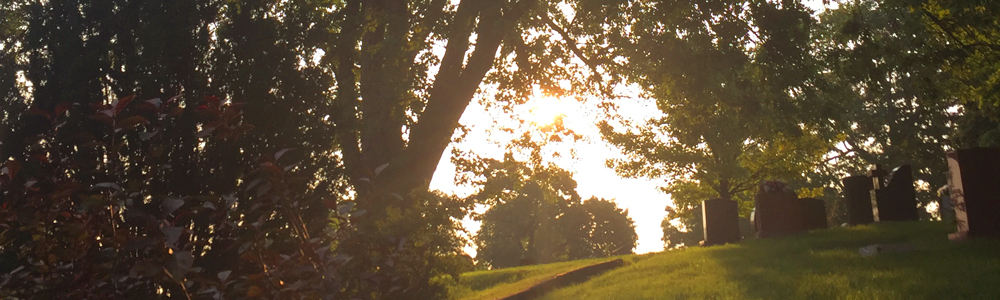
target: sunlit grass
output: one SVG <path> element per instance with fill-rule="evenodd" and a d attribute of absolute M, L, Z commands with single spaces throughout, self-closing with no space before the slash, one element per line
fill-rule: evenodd
<path fill-rule="evenodd" d="M 582 284 L 558 290 L 546 295 L 545 299 L 883 299 L 1000 299 L 1000 240 L 977 240 L 957 243 L 948 241 L 946 236 L 953 228 L 939 222 L 918 223 L 888 223 L 850 228 L 835 228 L 791 237 L 750 241 L 743 244 L 691 249 L 655 254 L 646 259 L 596 277 Z M 857 248 L 875 243 L 908 243 L 914 246 L 913 251 L 881 254 L 874 257 L 861 257 Z"/>
<path fill-rule="evenodd" d="M 457 284 L 452 284 L 449 288 L 449 298 L 466 300 L 483 299 L 496 299 L 511 295 L 526 289 L 545 280 L 552 278 L 556 275 L 585 266 L 617 258 L 624 258 L 628 264 L 644 257 L 633 255 L 625 257 L 602 258 L 581 260 L 533 266 L 527 266 L 486 271 L 479 271 L 462 274 Z"/>

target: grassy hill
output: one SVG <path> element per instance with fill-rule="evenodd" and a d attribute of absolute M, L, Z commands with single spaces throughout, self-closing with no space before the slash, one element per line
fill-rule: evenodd
<path fill-rule="evenodd" d="M 951 243 L 946 237 L 954 228 L 940 222 L 904 222 L 823 230 L 782 238 L 749 241 L 736 245 L 690 249 L 630 257 L 626 266 L 595 277 L 584 283 L 557 290 L 547 295 L 544 299 L 856 299 L 1000 299 L 1000 241 L 987 239 Z M 858 248 L 872 244 L 900 245 L 894 250 L 863 258 Z M 573 262 L 529 267 L 521 270 L 547 270 L 557 273 L 570 269 Z M 462 279 L 483 278 L 517 269 L 467 273 Z M 512 281 L 494 286 L 523 284 L 529 286 L 526 282 Z M 503 296 L 501 292 L 479 300 Z M 545 276 L 544 272 L 538 271 L 534 276 Z M 557 265 L 563 266 L 562 271 L 555 271 Z M 507 289 L 514 293 L 519 289 Z"/>
<path fill-rule="evenodd" d="M 619 257 L 581 260 L 539 265 L 510 268 L 496 270 L 471 272 L 462 274 L 457 283 L 452 283 L 449 288 L 450 300 L 489 300 L 501 298 L 521 291 L 559 274 L 585 266 L 616 258 L 623 258 L 629 263 L 640 260 L 642 256 L 633 255 Z"/>

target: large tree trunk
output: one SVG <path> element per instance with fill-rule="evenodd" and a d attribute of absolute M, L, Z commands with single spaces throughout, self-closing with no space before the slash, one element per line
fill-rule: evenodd
<path fill-rule="evenodd" d="M 357 188 L 371 184 L 381 190 L 404 196 L 415 189 L 427 187 L 434 173 L 437 165 L 449 143 L 460 118 L 471 101 L 487 72 L 492 68 L 505 33 L 510 32 L 533 1 L 520 1 L 510 4 L 499 1 L 462 1 L 447 28 L 448 42 L 424 109 L 419 112 L 418 121 L 409 128 L 407 140 L 403 139 L 407 108 L 405 101 L 410 91 L 409 73 L 401 71 L 413 64 L 414 58 L 418 53 L 407 49 L 407 44 L 423 43 L 427 36 L 411 31 L 413 17 L 404 2 L 362 1 L 349 1 L 345 9 L 346 16 L 338 47 L 338 100 L 342 112 L 337 121 L 340 132 L 338 138 L 352 184 Z M 470 38 L 475 33 L 474 49 L 469 53 L 471 47 Z M 359 42 L 361 46 L 359 53 L 355 47 Z M 442 10 L 445 2 L 439 0 Z"/>

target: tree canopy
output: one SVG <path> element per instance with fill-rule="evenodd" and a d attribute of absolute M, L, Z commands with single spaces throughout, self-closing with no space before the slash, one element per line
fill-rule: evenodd
<path fill-rule="evenodd" d="M 577 184 L 569 172 L 554 165 L 541 165 L 513 160 L 513 154 L 508 153 L 503 160 L 476 158 L 461 161 L 459 165 L 465 167 L 464 172 L 473 174 L 468 180 L 477 187 L 478 192 L 470 196 L 478 202 L 490 204 L 489 209 L 477 218 L 483 223 L 474 240 L 477 248 L 477 261 L 482 267 L 501 268 L 532 264 L 617 255 L 631 253 L 637 244 L 637 236 L 633 222 L 628 216 L 628 212 L 618 208 L 614 202 L 593 197 L 582 202 L 576 191 Z"/>
<path fill-rule="evenodd" d="M 931 1 L 849 1 L 818 13 L 795 1 L 656 1 L 628 3 L 629 17 L 607 21 L 616 24 L 634 20 L 628 30 L 613 32 L 612 52 L 625 60 L 645 63 L 612 66 L 654 99 L 663 116 L 638 125 L 612 119 L 601 123 L 602 135 L 628 157 L 608 162 L 620 175 L 663 179 L 673 201 L 663 228 L 667 244 L 691 243 L 699 227 L 698 202 L 716 197 L 740 200 L 741 213 L 745 218 L 752 207 L 749 191 L 764 179 L 784 179 L 806 196 L 826 197 L 836 217 L 841 206 L 834 191 L 840 187 L 839 178 L 861 172 L 871 165 L 913 165 L 922 206 L 934 200 L 931 187 L 943 186 L 944 152 L 949 148 L 995 144 L 995 101 L 980 92 L 996 85 L 987 79 L 995 70 L 984 63 L 992 53 L 994 18 L 980 14 L 996 9 L 989 5 Z"/>

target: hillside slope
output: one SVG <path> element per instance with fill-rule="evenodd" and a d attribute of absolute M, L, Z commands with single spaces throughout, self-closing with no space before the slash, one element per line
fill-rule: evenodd
<path fill-rule="evenodd" d="M 619 256 L 608 258 L 600 258 L 580 260 L 540 265 L 526 266 L 494 270 L 463 273 L 457 282 L 449 280 L 449 300 L 486 300 L 499 299 L 527 289 L 535 285 L 552 278 L 559 274 L 582 267 L 618 258 L 623 258 L 627 265 L 639 260 L 644 256 L 631 255 L 627 256 Z"/>
<path fill-rule="evenodd" d="M 690 249 L 654 254 L 624 267 L 593 278 L 582 284 L 558 290 L 546 295 L 544 299 L 853 299 L 1000 299 L 1000 240 L 976 240 L 961 242 L 949 242 L 946 237 L 954 228 L 940 222 L 904 222 L 822 230 L 788 237 L 749 241 L 736 245 Z M 870 257 L 863 257 L 858 249 L 872 244 L 888 245 L 889 250 Z"/>

